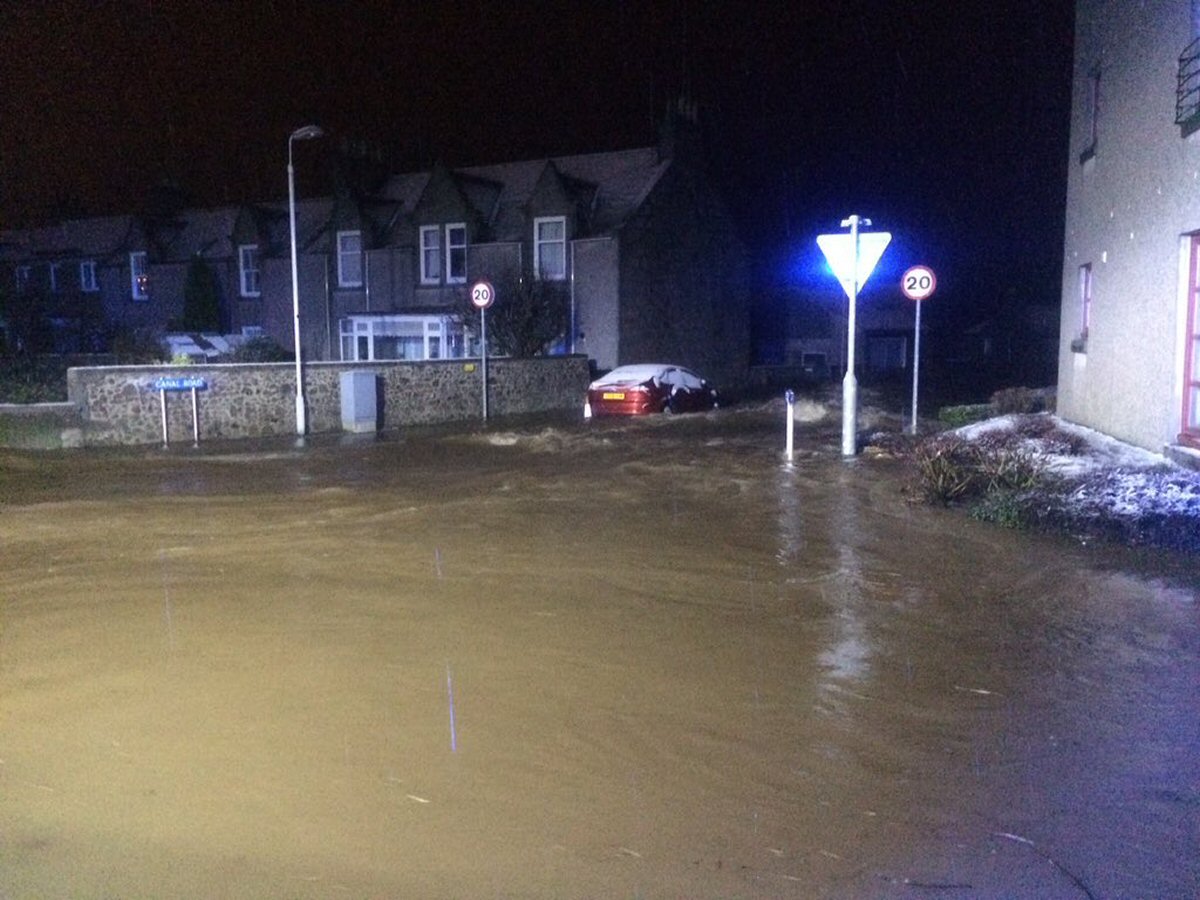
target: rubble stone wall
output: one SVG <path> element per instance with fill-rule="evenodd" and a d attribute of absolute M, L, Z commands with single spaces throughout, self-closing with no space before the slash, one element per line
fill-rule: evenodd
<path fill-rule="evenodd" d="M 295 367 L 292 363 L 70 368 L 68 372 L 68 399 L 79 411 L 83 446 L 135 445 L 163 442 L 162 399 L 165 395 L 169 441 L 192 441 L 193 432 L 192 390 L 159 392 L 154 385 L 159 378 L 203 379 L 204 387 L 195 391 L 200 441 L 295 434 Z M 387 429 L 475 420 L 482 418 L 481 362 L 462 359 L 424 362 L 306 363 L 303 370 L 309 433 L 341 431 L 341 373 L 354 370 L 375 372 L 379 429 Z M 488 413 L 490 418 L 582 408 L 589 375 L 588 359 L 582 356 L 488 360 Z"/>

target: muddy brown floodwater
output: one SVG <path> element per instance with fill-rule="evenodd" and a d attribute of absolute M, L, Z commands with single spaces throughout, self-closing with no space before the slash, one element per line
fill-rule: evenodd
<path fill-rule="evenodd" d="M 0 455 L 0 897 L 784 898 L 789 897 L 1194 897 L 1200 894 L 1200 630 L 1196 571 L 1178 558 L 1137 556 L 999 529 L 904 500 L 897 463 L 839 460 L 837 423 L 800 427 L 796 465 L 781 466 L 782 427 L 772 406 L 642 422 L 534 424 L 486 432 L 120 452 Z"/>

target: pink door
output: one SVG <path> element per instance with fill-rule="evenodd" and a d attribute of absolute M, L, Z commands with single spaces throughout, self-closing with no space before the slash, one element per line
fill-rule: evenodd
<path fill-rule="evenodd" d="M 1190 275 L 1187 316 L 1187 337 L 1185 351 L 1185 363 L 1182 418 L 1182 428 L 1179 438 L 1180 443 L 1200 448 L 1200 235 L 1192 235 L 1189 266 Z"/>

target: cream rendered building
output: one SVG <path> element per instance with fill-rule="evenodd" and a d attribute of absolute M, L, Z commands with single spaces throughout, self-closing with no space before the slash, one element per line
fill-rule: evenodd
<path fill-rule="evenodd" d="M 1200 445 L 1200 121 L 1200 3 L 1195 0 L 1077 0 L 1057 411 L 1062 417 L 1155 452 L 1195 458 Z"/>

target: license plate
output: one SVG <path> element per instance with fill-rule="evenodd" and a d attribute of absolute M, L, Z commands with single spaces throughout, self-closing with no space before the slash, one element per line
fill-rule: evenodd
<path fill-rule="evenodd" d="M 626 396 L 624 392 L 604 392 L 602 395 L 602 399 L 607 400 L 624 400 Z"/>

